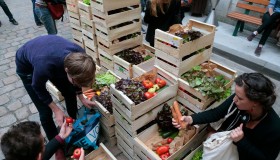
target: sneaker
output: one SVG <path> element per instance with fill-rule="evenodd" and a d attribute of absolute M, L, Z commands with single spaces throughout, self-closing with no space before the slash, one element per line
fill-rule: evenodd
<path fill-rule="evenodd" d="M 255 51 L 255 55 L 259 57 L 261 53 L 262 49 L 262 47 L 258 46 Z"/>
<path fill-rule="evenodd" d="M 18 25 L 18 23 L 15 19 L 11 19 L 10 22 L 14 25 Z"/>
<path fill-rule="evenodd" d="M 254 39 L 256 35 L 253 33 L 247 37 L 248 42 L 249 41 L 252 41 L 253 39 L 253 37 Z"/>

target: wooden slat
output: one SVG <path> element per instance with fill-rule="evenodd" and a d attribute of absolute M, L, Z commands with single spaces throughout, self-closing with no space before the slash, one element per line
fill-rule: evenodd
<path fill-rule="evenodd" d="M 259 18 L 252 16 L 236 12 L 232 12 L 227 15 L 227 16 L 232 18 L 240 20 L 246 22 L 258 25 L 261 25 L 262 24 L 262 20 Z"/>
<path fill-rule="evenodd" d="M 266 12 L 266 8 L 261 7 L 253 5 L 242 3 L 238 2 L 237 5 L 237 7 L 250 10 L 253 11 L 261 13 L 265 13 Z"/>
<path fill-rule="evenodd" d="M 267 6 L 269 4 L 269 0 L 244 0 L 245 2 L 249 2 L 257 4 L 259 4 Z"/>

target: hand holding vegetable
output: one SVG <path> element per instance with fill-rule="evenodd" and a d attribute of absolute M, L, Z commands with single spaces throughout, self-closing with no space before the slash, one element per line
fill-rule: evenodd
<path fill-rule="evenodd" d="M 185 122 L 186 124 L 186 128 L 189 124 L 190 126 L 193 122 L 193 120 L 191 116 L 182 116 L 180 120 L 180 122 Z M 182 128 L 180 124 L 180 123 L 177 122 L 177 120 L 173 118 L 172 120 L 172 124 L 175 125 L 173 126 L 179 129 L 181 129 Z"/>
<path fill-rule="evenodd" d="M 184 122 L 184 119 L 182 119 L 182 116 L 179 105 L 177 101 L 174 101 L 173 106 L 171 106 L 172 115 L 173 117 L 172 122 L 173 120 L 174 119 L 177 124 L 178 126 L 179 124 L 179 129 L 186 129 L 188 124 L 189 123 Z"/>

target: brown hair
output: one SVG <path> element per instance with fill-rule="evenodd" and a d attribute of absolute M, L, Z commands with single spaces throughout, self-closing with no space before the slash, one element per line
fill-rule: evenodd
<path fill-rule="evenodd" d="M 64 68 L 67 68 L 68 70 L 67 72 L 72 79 L 81 87 L 86 87 L 90 86 L 95 78 L 95 74 L 96 68 L 95 61 L 94 63 L 93 58 L 86 54 L 77 52 L 79 53 L 71 53 L 65 57 L 64 62 Z"/>
<path fill-rule="evenodd" d="M 157 9 L 160 9 L 160 12 L 164 14 L 165 14 L 164 9 L 164 4 L 167 4 L 167 8 L 169 8 L 169 6 L 172 0 L 151 0 L 151 15 L 155 17 L 157 17 Z"/>

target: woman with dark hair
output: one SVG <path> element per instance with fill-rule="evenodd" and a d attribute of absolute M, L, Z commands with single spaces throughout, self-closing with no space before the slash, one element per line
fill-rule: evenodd
<path fill-rule="evenodd" d="M 259 160 L 274 160 L 278 156 L 280 149 L 280 119 L 279 117 L 272 107 L 276 99 L 274 84 L 265 76 L 259 73 L 245 73 L 235 78 L 235 93 L 219 106 L 213 109 L 188 116 L 183 116 L 181 120 L 186 122 L 190 125 L 210 123 L 215 122 L 223 118 L 227 115 L 229 108 L 231 107 L 230 111 L 234 113 L 228 117 L 222 124 L 218 131 L 222 131 L 231 130 L 231 137 L 238 150 L 240 160 L 246 160 L 250 159 Z M 180 126 L 173 120 L 174 127 L 180 128 Z"/>
<path fill-rule="evenodd" d="M 146 9 L 144 18 L 144 22 L 148 24 L 146 39 L 147 42 L 149 42 L 151 46 L 154 46 L 154 41 L 155 31 L 156 29 L 160 29 L 164 31 L 168 31 L 170 26 L 174 24 L 181 24 L 180 10 L 181 6 L 181 1 L 179 0 L 150 0 L 147 2 Z"/>

